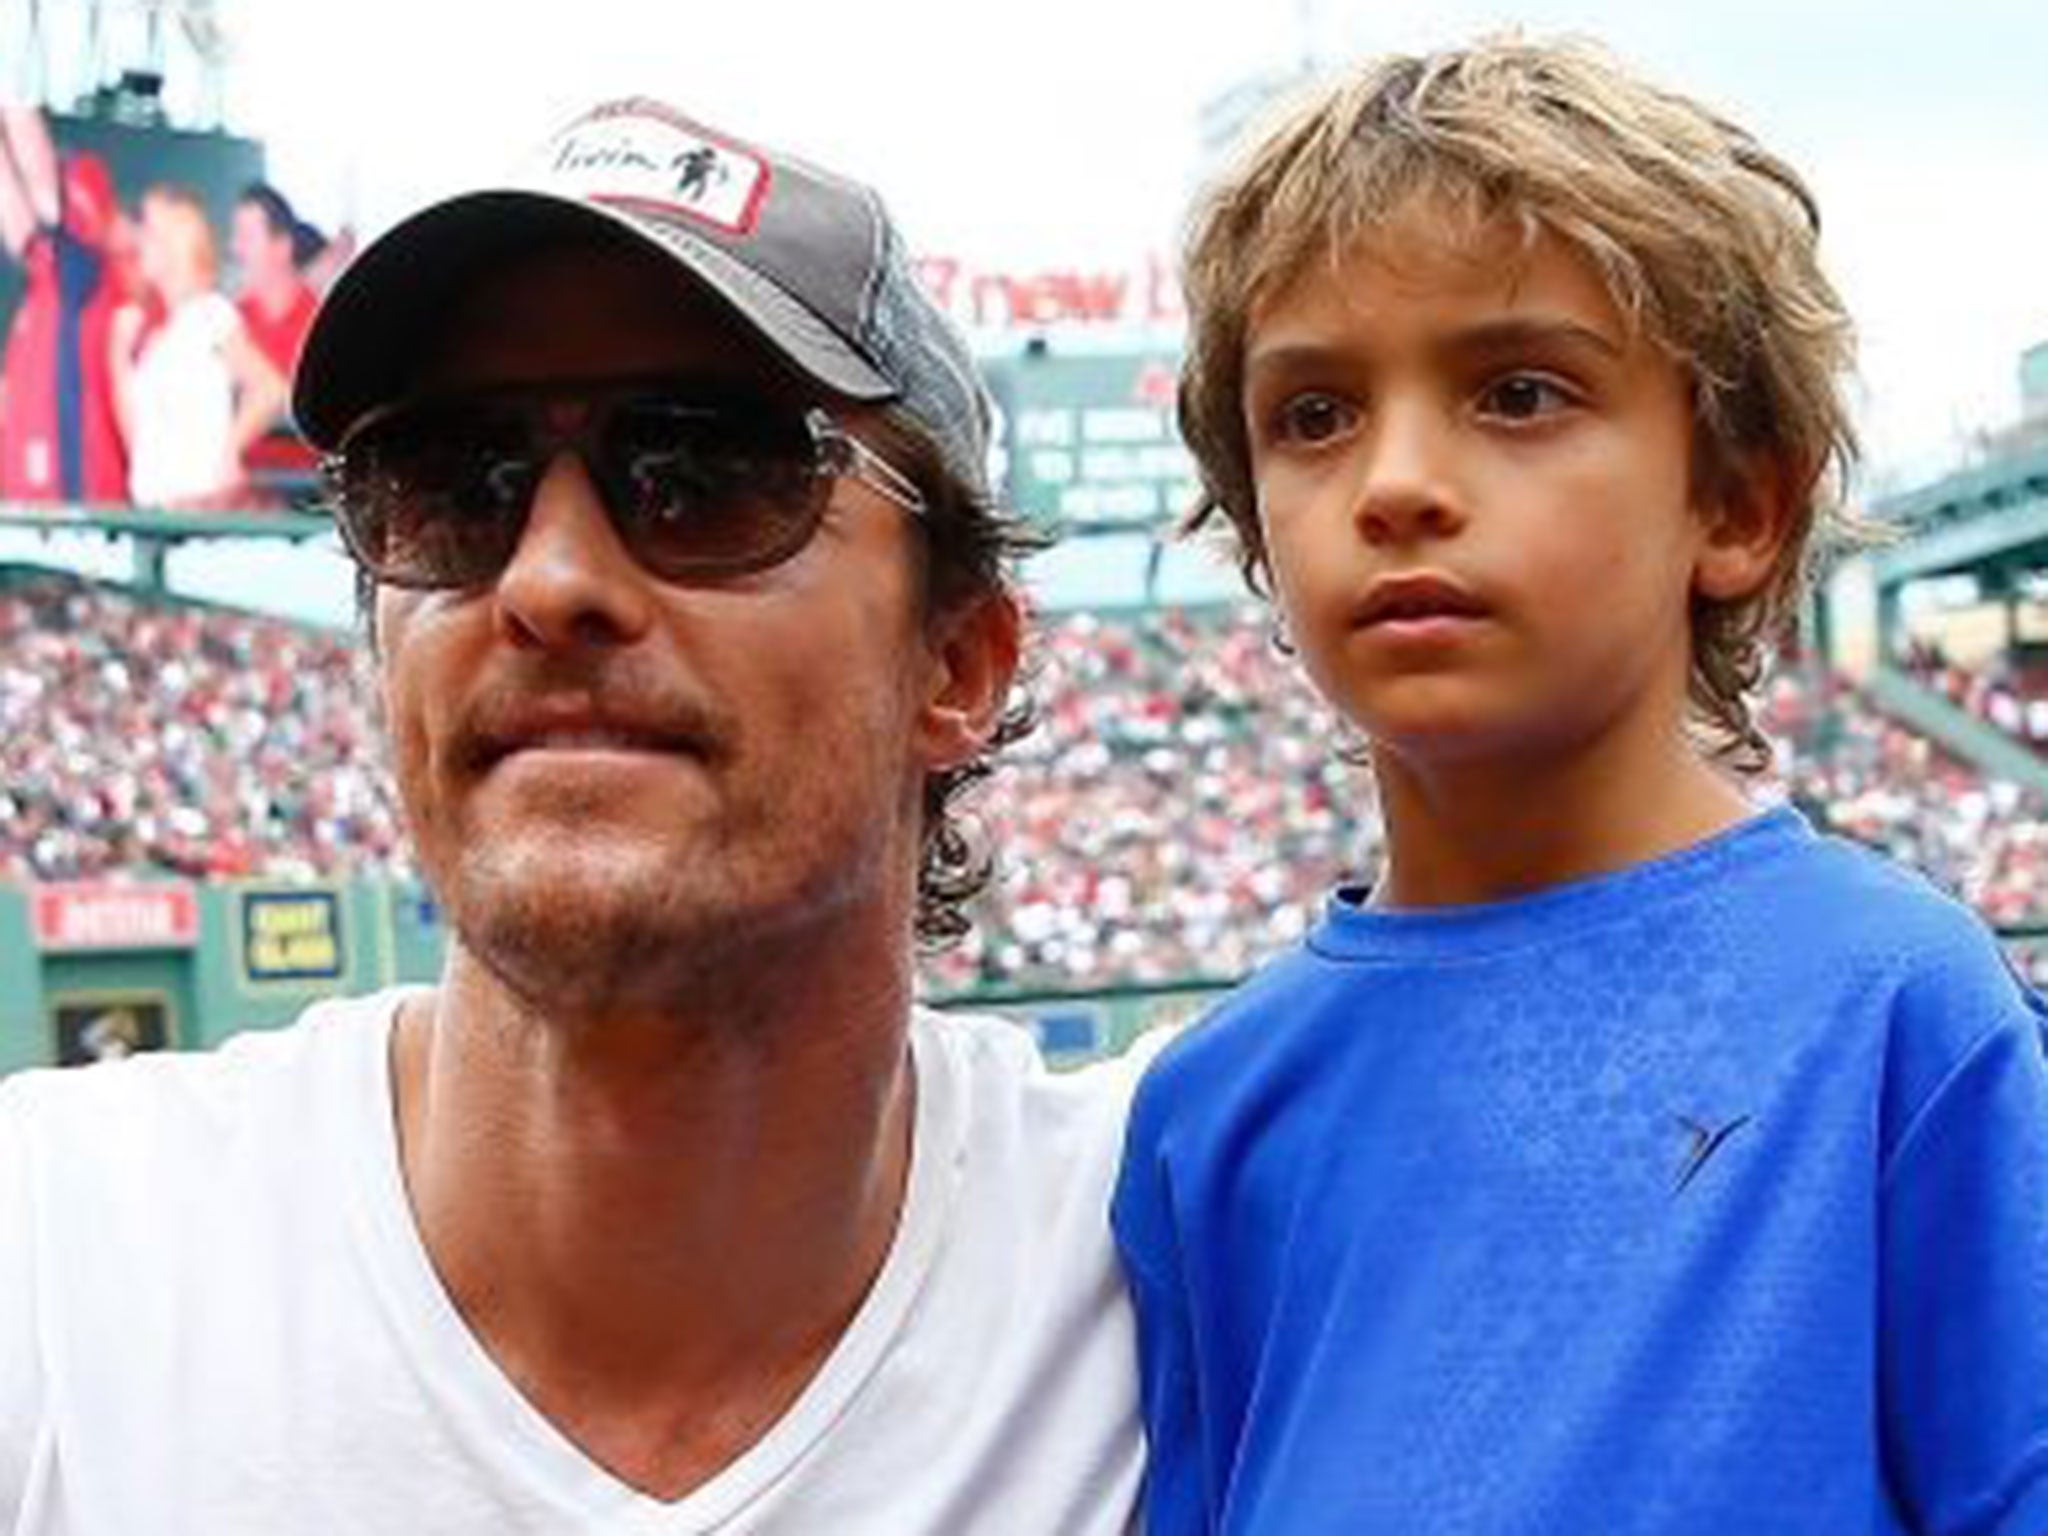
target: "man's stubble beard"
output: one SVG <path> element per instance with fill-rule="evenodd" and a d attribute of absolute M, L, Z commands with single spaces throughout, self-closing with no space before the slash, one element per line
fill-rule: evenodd
<path fill-rule="evenodd" d="M 430 872 L 457 942 L 529 1009 L 537 1013 L 601 1017 L 614 1012 L 693 1010 L 717 998 L 765 995 L 801 961 L 794 958 L 818 931 L 887 890 L 895 840 L 879 825 L 860 826 L 850 817 L 819 818 L 814 807 L 809 814 L 787 807 L 780 825 L 699 830 L 687 858 L 667 859 L 644 847 L 621 859 L 606 852 L 610 838 L 581 839 L 569 828 L 539 837 L 530 830 L 511 844 L 465 837 L 449 870 Z"/>
<path fill-rule="evenodd" d="M 489 847 L 465 847 L 448 879 L 445 904 L 456 940 L 532 1012 L 594 1015 L 631 1006 L 642 994 L 673 991 L 687 984 L 689 972 L 720 946 L 720 936 L 676 911 L 675 881 L 654 881 L 645 870 L 593 869 L 594 850 L 573 847 L 573 836 L 564 836 L 559 849 L 541 848 L 511 860 Z"/>

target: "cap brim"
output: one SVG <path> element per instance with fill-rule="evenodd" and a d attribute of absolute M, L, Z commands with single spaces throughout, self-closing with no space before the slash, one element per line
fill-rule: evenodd
<path fill-rule="evenodd" d="M 839 333 L 776 285 L 726 252 L 668 220 L 529 189 L 499 189 L 462 194 L 414 214 L 374 241 L 346 268 L 326 298 L 305 343 L 294 377 L 292 410 L 301 433 L 317 447 L 330 450 L 366 411 L 403 395 L 418 363 L 417 351 L 456 296 L 484 270 L 558 239 L 605 230 L 622 234 L 669 258 L 752 327 L 771 349 L 827 389 L 851 399 L 887 400 L 899 392 Z"/>

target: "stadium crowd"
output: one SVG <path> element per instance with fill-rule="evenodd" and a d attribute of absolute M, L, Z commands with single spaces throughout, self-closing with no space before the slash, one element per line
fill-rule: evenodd
<path fill-rule="evenodd" d="M 1907 670 L 1958 707 L 2028 745 L 2039 754 L 2048 755 L 2048 671 L 2038 659 L 2021 664 L 2005 655 L 1988 666 L 1968 667 L 1951 660 L 1939 645 L 1923 641 L 1913 644 L 1904 660 Z"/>
<path fill-rule="evenodd" d="M 1780 677 L 1767 699 L 1766 724 L 1779 743 L 1785 788 L 1816 822 L 1927 873 L 1936 883 L 1966 899 L 1996 926 L 2048 922 L 2048 801 L 2008 780 L 1989 778 L 1940 750 L 1931 740 L 1871 709 L 1853 689 L 1837 685 L 1810 687 Z"/>
<path fill-rule="evenodd" d="M 302 879 L 359 870 L 404 875 L 410 869 L 365 704 L 356 682 L 354 643 L 278 620 L 191 606 L 160 606 L 67 577 L 40 577 L 0 587 L 0 878 L 57 881 L 139 870 L 225 878 L 252 873 Z"/>
<path fill-rule="evenodd" d="M 932 958 L 928 969 L 941 986 L 1169 981 L 1196 976 L 1234 976 L 1304 932 L 1324 891 L 1349 872 L 1370 867 L 1377 847 L 1376 824 L 1356 815 L 1369 780 L 1346 760 L 1348 750 L 1333 718 L 1275 646 L 1267 619 L 1248 609 L 1217 622 L 1182 610 L 1160 609 L 1124 616 L 1069 614 L 1042 625 L 1032 685 L 1040 727 L 1008 754 L 982 810 L 1000 865 L 982 920 L 961 947 Z"/>
<path fill-rule="evenodd" d="M 1302 934 L 1334 882 L 1370 878 L 1379 847 L 1365 780 L 1344 737 L 1275 642 L 1263 611 L 1250 608 L 1051 615 L 1040 624 L 1032 687 L 1040 724 L 1005 756 L 980 809 L 998 872 L 969 940 L 928 960 L 927 983 L 938 994 L 978 985 L 1057 988 L 1233 977 Z M 0 589 L 0 879 L 57 881 L 127 872 L 322 877 L 357 872 L 410 878 L 411 866 L 358 676 L 356 641 L 241 612 L 157 603 L 68 577 L 19 575 Z M 1785 672 L 1772 684 L 1764 710 L 1783 768 L 1778 787 L 1824 824 L 1918 867 L 2001 925 L 2048 920 L 2048 804 L 2009 783 L 1987 779 L 1869 707 L 1854 691 Z"/>

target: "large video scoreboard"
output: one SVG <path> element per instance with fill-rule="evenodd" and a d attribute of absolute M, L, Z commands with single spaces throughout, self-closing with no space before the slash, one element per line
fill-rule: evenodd
<path fill-rule="evenodd" d="M 1176 432 L 1173 407 L 1178 356 L 1172 349 L 1154 348 L 1070 356 L 1039 348 L 983 364 L 1002 414 L 1003 471 L 1010 504 L 1059 533 L 1151 530 L 1175 522 L 1189 505 L 1195 492 L 1194 467 Z"/>
<path fill-rule="evenodd" d="M 106 162 L 120 200 L 132 213 L 144 189 L 159 183 L 179 184 L 197 193 L 209 212 L 225 260 L 226 231 L 234 202 L 242 188 L 265 174 L 265 154 L 260 143 L 219 133 L 189 131 L 159 126 L 141 127 L 105 119 L 51 114 L 48 119 L 53 139 L 61 151 L 84 151 L 99 155 Z M 20 267 L 0 254 L 0 340 L 5 338 L 21 296 L 23 281 Z"/>

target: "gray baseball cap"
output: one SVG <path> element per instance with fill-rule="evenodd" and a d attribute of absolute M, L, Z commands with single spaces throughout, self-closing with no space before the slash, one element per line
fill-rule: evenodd
<path fill-rule="evenodd" d="M 955 475 L 986 496 L 991 407 L 963 337 L 932 301 L 912 268 L 900 234 L 873 190 L 828 171 L 700 125 L 660 102 L 632 98 L 595 107 L 560 130 L 509 185 L 457 195 L 411 215 L 365 247 L 339 278 L 316 317 L 295 373 L 292 410 L 302 433 L 319 448 L 333 449 L 364 412 L 406 394 L 420 340 L 462 287 L 483 271 L 559 235 L 597 228 L 622 230 L 675 261 L 725 302 L 788 362 L 829 391 L 859 401 L 896 403 L 929 433 Z"/>

